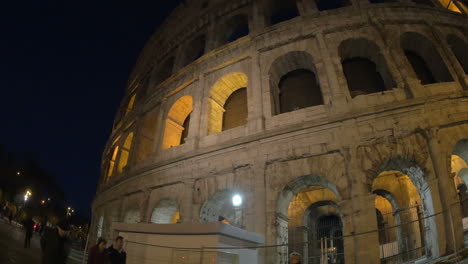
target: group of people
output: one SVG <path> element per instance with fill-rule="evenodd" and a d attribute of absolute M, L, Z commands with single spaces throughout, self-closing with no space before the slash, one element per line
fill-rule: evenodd
<path fill-rule="evenodd" d="M 90 249 L 88 257 L 88 264 L 126 264 L 126 253 L 123 249 L 123 237 L 117 236 L 110 247 L 106 248 L 107 241 L 103 238 L 99 238 L 97 244 Z"/>
<path fill-rule="evenodd" d="M 42 264 L 66 264 L 71 248 L 71 242 L 69 238 L 70 226 L 67 220 L 58 222 L 54 229 L 46 229 L 40 241 L 42 253 Z M 126 253 L 123 249 L 124 238 L 118 235 L 110 247 L 106 248 L 107 241 L 100 237 L 97 244 L 90 248 L 88 256 L 88 264 L 126 264 Z"/>

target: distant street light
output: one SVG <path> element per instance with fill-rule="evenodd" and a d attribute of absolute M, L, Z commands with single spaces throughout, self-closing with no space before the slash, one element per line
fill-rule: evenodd
<path fill-rule="evenodd" d="M 19 176 L 20 175 L 20 171 L 17 171 L 17 175 Z"/>
<path fill-rule="evenodd" d="M 41 202 L 43 206 L 45 204 L 45 200 L 43 200 Z"/>
<path fill-rule="evenodd" d="M 70 207 L 67 208 L 66 217 L 72 216 L 71 215 L 74 211 L 75 210 Z"/>
<path fill-rule="evenodd" d="M 234 196 L 233 194 L 232 201 L 233 206 L 238 207 L 242 205 L 242 198 L 239 194 L 235 194 Z"/>

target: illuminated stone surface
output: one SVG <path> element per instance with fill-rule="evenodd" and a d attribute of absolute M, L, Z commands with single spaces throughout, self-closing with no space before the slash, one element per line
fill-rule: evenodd
<path fill-rule="evenodd" d="M 143 222 L 174 222 L 176 213 L 183 223 L 214 221 L 221 215 L 234 225 L 264 236 L 266 245 L 289 243 L 289 252 L 294 244 L 305 242 L 292 237 L 299 228 L 321 224 L 324 215 L 331 221 L 340 220 L 345 263 L 379 263 L 379 245 L 385 240 L 400 242 L 402 236 L 413 238 L 412 246 L 425 245 L 425 258 L 436 258 L 463 247 L 462 218 L 468 215 L 459 203 L 458 190 L 468 178 L 468 77 L 467 73 L 468 19 L 463 10 L 463 1 L 454 1 L 449 11 L 436 1 L 392 1 L 388 3 L 371 3 L 367 0 L 352 0 L 345 7 L 319 11 L 314 1 L 299 1 L 279 7 L 271 1 L 208 1 L 205 7 L 202 1 L 192 0 L 176 9 L 145 47 L 130 77 L 128 88 L 103 156 L 101 179 L 93 206 L 92 239 L 96 237 L 100 217 L 103 216 L 102 235 L 111 238 L 111 222 Z M 299 69 L 310 71 L 306 80 L 315 80 L 313 96 L 323 97 L 310 106 L 281 113 L 281 95 L 280 82 L 285 75 Z M 223 131 L 224 114 L 236 108 L 224 106 L 234 92 L 245 87 L 247 94 L 247 123 Z M 419 217 L 427 218 L 422 225 L 383 234 L 378 228 L 389 223 L 399 224 L 412 215 L 399 214 L 385 215 L 410 206 L 420 207 Z M 288 247 L 259 249 L 260 263 L 286 263 Z M 242 206 L 232 208 L 232 194 L 242 194 Z M 244 32 L 247 21 L 249 35 L 238 38 L 229 34 Z M 347 65 L 365 65 L 357 71 L 348 70 Z M 133 135 L 132 145 L 124 144 L 129 135 Z M 301 89 L 290 89 L 299 98 Z M 290 10 L 282 18 L 279 10 Z M 298 16 L 290 7 L 297 6 Z M 284 97 L 294 101 L 294 94 Z M 123 158 L 124 166 L 118 164 Z"/>

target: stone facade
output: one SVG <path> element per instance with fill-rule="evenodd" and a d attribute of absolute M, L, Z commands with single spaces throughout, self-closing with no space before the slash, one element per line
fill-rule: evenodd
<path fill-rule="evenodd" d="M 451 167 L 453 151 L 468 164 L 468 144 L 463 144 L 468 138 L 468 15 L 447 10 L 438 1 L 390 1 L 386 3 L 364 0 L 352 0 L 344 7 L 319 12 L 315 1 L 298 0 L 293 3 L 299 15 L 271 25 L 270 21 L 275 10 L 271 0 L 202 1 L 192 0 L 177 8 L 144 48 L 129 81 L 128 88 L 103 156 L 102 175 L 93 205 L 92 240 L 99 233 L 107 237 L 112 236 L 111 222 L 144 222 L 179 221 L 186 222 L 213 221 L 219 215 L 225 216 L 232 224 L 265 236 L 266 246 L 291 243 L 288 233 L 293 223 L 300 227 L 303 214 L 314 215 L 320 211 L 308 212 L 309 202 L 291 209 L 290 203 L 302 194 L 305 198 L 300 201 L 321 202 L 341 219 L 345 263 L 379 263 L 379 236 L 375 197 L 382 196 L 394 207 L 402 198 L 391 199 L 392 188 L 376 187 L 375 181 L 384 173 L 393 172 L 407 176 L 417 193 L 415 202 L 421 207 L 424 256 L 430 259 L 449 254 L 463 247 L 462 213 Z M 278 86 L 284 75 L 298 69 L 313 72 L 324 103 L 282 113 L 278 105 L 283 91 Z M 370 87 L 351 93 L 351 73 L 344 71 L 344 61 L 354 58 L 364 60 L 381 76 L 382 90 L 375 91 Z M 224 107 L 230 95 L 246 86 L 247 120 L 245 124 L 223 131 L 223 115 L 233 107 Z M 288 248 L 279 246 L 261 250 L 262 263 L 286 263 Z M 248 23 L 248 34 L 226 44 L 227 34 L 243 27 L 242 22 Z M 417 53 L 426 64 L 422 71 L 409 57 L 408 52 Z M 244 201 L 239 209 L 230 205 L 230 196 L 239 193 Z M 424 69 L 433 74 L 431 83 L 423 84 Z M 458 11 L 464 12 L 464 1 L 454 1 Z M 164 212 L 177 212 L 173 218 Z"/>

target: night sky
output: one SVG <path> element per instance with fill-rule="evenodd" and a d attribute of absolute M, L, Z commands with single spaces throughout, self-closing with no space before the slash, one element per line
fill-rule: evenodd
<path fill-rule="evenodd" d="M 55 175 L 66 196 L 67 202 L 89 217 L 91 201 L 94 197 L 100 172 L 100 161 L 103 148 L 110 133 L 114 117 L 123 94 L 131 70 L 146 41 L 167 16 L 181 1 L 177 0 L 161 1 L 101 1 L 51 1 L 32 0 L 28 1 L 3 1 L 0 5 L 0 81 L 2 94 L 0 104 L 0 109 L 2 125 L 0 131 L 0 144 L 5 144 L 10 151 L 34 153 L 43 167 Z"/>

